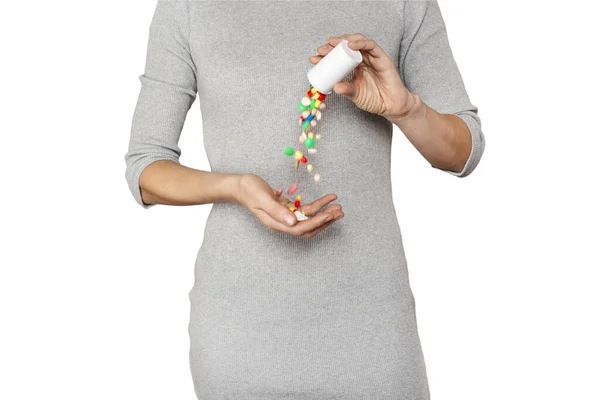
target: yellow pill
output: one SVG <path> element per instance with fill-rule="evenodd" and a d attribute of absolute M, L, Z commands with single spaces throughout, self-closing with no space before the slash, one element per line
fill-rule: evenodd
<path fill-rule="evenodd" d="M 312 164 L 308 164 L 307 167 L 308 172 L 311 172 L 313 168 Z"/>
<path fill-rule="evenodd" d="M 313 88 L 311 88 L 311 92 L 314 94 L 317 93 L 317 89 Z"/>
<path fill-rule="evenodd" d="M 312 139 L 314 137 L 314 133 L 313 132 L 309 132 L 308 135 L 308 137 Z"/>
<path fill-rule="evenodd" d="M 320 100 L 316 100 L 314 104 L 314 105 L 317 109 L 321 104 L 321 101 Z"/>
<path fill-rule="evenodd" d="M 301 197 L 302 196 L 298 195 L 296 196 L 296 200 L 301 201 Z"/>
<path fill-rule="evenodd" d="M 315 140 L 320 140 L 321 136 L 321 134 L 316 134 L 315 138 L 317 139 Z"/>
<path fill-rule="evenodd" d="M 296 151 L 295 154 L 295 158 L 299 160 L 300 159 L 301 159 L 303 155 L 302 152 L 298 151 Z"/>
<path fill-rule="evenodd" d="M 289 207 L 290 211 L 294 212 L 292 211 L 294 211 L 294 207 Z"/>

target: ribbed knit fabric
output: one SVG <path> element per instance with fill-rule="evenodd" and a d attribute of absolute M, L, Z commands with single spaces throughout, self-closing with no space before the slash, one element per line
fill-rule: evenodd
<path fill-rule="evenodd" d="M 310 85 L 305 74 L 312 66 L 307 59 L 331 36 L 359 32 L 377 41 L 395 62 L 406 85 L 436 111 L 459 114 L 471 129 L 473 147 L 466 167 L 456 176 L 467 176 L 477 166 L 485 145 L 476 108 L 471 103 L 452 55 L 439 6 L 435 1 L 254 1 L 207 0 L 189 1 L 159 0 L 150 30 L 146 69 L 141 78 L 142 88 L 134 115 L 129 150 L 126 155 L 126 177 L 134 197 L 143 208 L 138 179 L 145 166 L 160 159 L 179 161 L 178 141 L 186 115 L 199 94 L 205 148 L 212 172 L 254 173 L 264 178 L 273 188 L 287 187 L 297 179 L 304 203 L 328 193 L 336 193 L 346 216 L 310 239 L 269 230 L 241 205 L 229 203 L 212 205 L 195 265 L 195 282 L 189 294 L 191 309 L 189 328 L 191 369 L 197 399 L 382 399 L 425 400 L 430 398 L 425 366 L 420 344 L 401 234 L 392 199 L 390 168 L 392 124 L 384 118 L 360 110 L 349 100 L 332 92 L 326 99 L 327 108 L 314 131 L 323 135 L 311 160 L 323 180 L 316 184 L 308 172 L 298 173 L 282 150 L 295 144 L 300 132 L 298 103 Z"/>

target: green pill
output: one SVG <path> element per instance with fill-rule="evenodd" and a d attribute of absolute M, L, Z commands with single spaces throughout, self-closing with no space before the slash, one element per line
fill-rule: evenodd
<path fill-rule="evenodd" d="M 308 148 L 313 148 L 315 144 L 315 140 L 312 138 L 307 138 L 305 141 L 305 146 Z"/>
<path fill-rule="evenodd" d="M 294 148 L 288 146 L 287 148 L 286 146 L 284 153 L 285 151 L 285 155 L 290 156 L 292 156 L 294 153 Z"/>
<path fill-rule="evenodd" d="M 315 105 L 316 99 L 312 99 L 310 104 L 310 108 L 311 110 L 315 108 Z"/>
<path fill-rule="evenodd" d="M 302 128 L 305 132 L 307 130 L 310 124 L 310 121 L 306 121 L 302 124 Z"/>
<path fill-rule="evenodd" d="M 308 110 L 308 107 L 303 105 L 302 102 L 299 102 L 298 105 L 299 110 L 304 111 Z"/>

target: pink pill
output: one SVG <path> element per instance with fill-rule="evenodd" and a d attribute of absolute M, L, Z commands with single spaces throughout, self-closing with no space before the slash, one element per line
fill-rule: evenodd
<path fill-rule="evenodd" d="M 321 103 L 321 104 L 318 108 L 321 110 L 325 110 L 326 106 L 325 107 L 325 103 Z"/>
<path fill-rule="evenodd" d="M 304 119 L 308 118 L 309 114 L 310 116 L 309 111 L 304 111 L 302 114 L 302 118 Z"/>
<path fill-rule="evenodd" d="M 317 121 L 313 119 L 310 123 L 311 127 L 315 127 L 317 125 Z"/>
<path fill-rule="evenodd" d="M 290 186 L 290 187 L 287 191 L 288 194 L 291 195 L 298 189 L 298 185 L 299 184 L 295 183 Z"/>

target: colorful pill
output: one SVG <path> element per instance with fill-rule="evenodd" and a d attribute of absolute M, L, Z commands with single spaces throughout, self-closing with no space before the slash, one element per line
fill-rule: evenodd
<path fill-rule="evenodd" d="M 315 109 L 315 104 L 316 100 L 314 99 L 312 99 L 309 104 L 310 106 L 311 111 L 314 107 Z"/>
<path fill-rule="evenodd" d="M 314 175 L 314 178 L 315 182 L 319 182 L 321 178 L 320 176 L 321 175 L 317 173 L 317 174 Z"/>
<path fill-rule="evenodd" d="M 296 169 L 300 166 L 299 165 L 300 161 L 297 159 L 295 159 L 294 166 Z"/>
<path fill-rule="evenodd" d="M 312 164 L 308 164 L 307 167 L 308 172 L 311 172 L 313 168 Z"/>
<path fill-rule="evenodd" d="M 311 99 L 307 98 L 309 97 L 306 97 L 306 96 L 302 98 L 301 103 L 304 106 L 308 107 L 312 103 Z"/>
<path fill-rule="evenodd" d="M 318 111 L 317 109 L 316 117 L 317 121 L 320 121 L 322 117 L 321 111 Z"/>
<path fill-rule="evenodd" d="M 303 156 L 302 152 L 298 151 L 296 151 L 295 154 L 295 158 L 299 160 Z"/>
<path fill-rule="evenodd" d="M 303 155 L 301 159 L 299 160 L 303 163 L 307 163 L 307 158 Z"/>
<path fill-rule="evenodd" d="M 315 144 L 315 140 L 312 138 L 306 138 L 304 142 L 305 146 L 310 149 L 311 148 L 313 148 Z"/>
<path fill-rule="evenodd" d="M 317 108 L 321 105 L 321 101 L 320 100 L 317 100 L 316 102 L 315 100 L 314 107 Z"/>
<path fill-rule="evenodd" d="M 309 126 L 310 126 L 310 122 L 308 121 L 304 121 L 302 124 L 302 130 L 304 131 L 308 130 Z"/>
<path fill-rule="evenodd" d="M 309 132 L 308 134 L 308 138 L 313 138 L 314 137 L 314 133 L 313 132 Z"/>
<path fill-rule="evenodd" d="M 303 111 L 308 109 L 309 108 L 301 103 L 303 102 L 299 102 L 298 105 L 299 110 Z"/>
<path fill-rule="evenodd" d="M 308 151 L 309 154 L 313 154 L 317 153 L 317 149 L 315 148 L 309 148 Z"/>
<path fill-rule="evenodd" d="M 301 195 L 297 195 L 296 198 L 296 200 L 300 201 L 301 199 Z"/>
<path fill-rule="evenodd" d="M 326 106 L 325 103 L 324 104 L 323 101 L 319 107 L 320 110 L 325 110 Z"/>
<path fill-rule="evenodd" d="M 311 126 L 313 127 L 317 125 L 317 121 L 315 120 L 311 120 L 310 122 L 310 126 Z"/>
<path fill-rule="evenodd" d="M 314 119 L 315 115 L 314 114 L 310 114 L 306 119 L 306 121 L 310 121 Z"/>
<path fill-rule="evenodd" d="M 317 139 L 315 140 L 320 140 L 321 138 L 321 134 L 316 134 L 315 138 Z"/>
<path fill-rule="evenodd" d="M 295 208 L 290 206 L 289 209 L 293 212 L 295 212 Z"/>
<path fill-rule="evenodd" d="M 302 118 L 304 119 L 308 118 L 308 117 L 311 113 L 308 111 L 304 111 L 302 114 Z"/>
<path fill-rule="evenodd" d="M 317 89 L 313 87 L 312 86 L 310 90 L 314 95 L 314 93 L 318 93 Z"/>
<path fill-rule="evenodd" d="M 316 115 L 318 111 L 316 108 L 312 110 L 311 113 L 311 114 Z"/>
<path fill-rule="evenodd" d="M 305 141 L 307 138 L 305 133 L 303 132 L 299 137 L 299 142 L 301 143 L 305 143 Z"/>
<path fill-rule="evenodd" d="M 284 153 L 285 151 L 285 155 L 290 156 L 292 156 L 294 153 L 294 148 L 288 146 L 287 148 L 286 146 Z"/>
<path fill-rule="evenodd" d="M 312 97 L 314 94 L 315 93 L 311 90 L 313 89 L 309 89 L 306 93 L 306 97 Z"/>
<path fill-rule="evenodd" d="M 288 195 L 292 195 L 298 188 L 298 184 L 296 182 L 289 187 L 287 191 Z"/>
<path fill-rule="evenodd" d="M 294 203 L 295 207 L 300 207 L 300 201 L 298 200 L 297 199 Z"/>
<path fill-rule="evenodd" d="M 319 92 L 319 95 L 318 99 L 322 102 L 326 99 L 326 95 L 322 93 Z"/>

